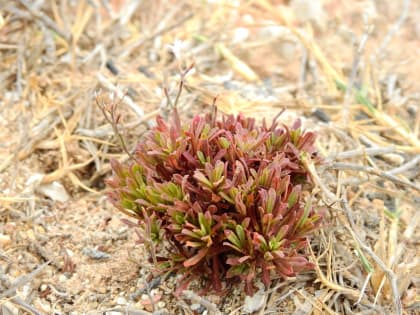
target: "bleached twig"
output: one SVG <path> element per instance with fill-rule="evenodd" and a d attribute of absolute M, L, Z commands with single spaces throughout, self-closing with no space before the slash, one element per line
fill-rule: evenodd
<path fill-rule="evenodd" d="M 44 269 L 50 262 L 51 261 L 49 261 L 45 263 L 36 268 L 35 270 L 28 274 L 18 277 L 16 281 L 12 283 L 8 289 L 0 294 L 0 299 L 7 297 L 13 294 L 16 290 L 19 287 L 30 281 Z"/>
<path fill-rule="evenodd" d="M 349 107 L 353 90 L 353 87 L 355 83 L 361 57 L 367 41 L 368 37 L 372 30 L 371 26 L 367 25 L 364 33 L 355 51 L 353 60 L 351 73 L 349 79 L 346 89 L 342 114 L 342 118 L 345 125 L 347 125 L 349 113 Z"/>
<path fill-rule="evenodd" d="M 396 149 L 393 147 L 375 147 L 373 148 L 362 148 L 349 151 L 342 152 L 332 156 L 330 156 L 331 159 L 338 160 L 351 158 L 361 156 L 367 156 L 383 154 L 396 152 Z"/>
<path fill-rule="evenodd" d="M 19 0 L 20 3 L 36 18 L 42 21 L 46 26 L 50 28 L 55 32 L 62 37 L 67 41 L 70 41 L 71 37 L 71 34 L 62 30 L 53 20 L 41 11 L 36 9 L 31 5 L 29 1 L 25 0 Z"/>
<path fill-rule="evenodd" d="M 137 116 L 142 117 L 144 116 L 144 111 L 127 95 L 119 88 L 109 81 L 105 76 L 98 72 L 97 77 L 97 78 L 99 82 L 102 86 L 110 91 L 115 94 L 116 97 L 122 100 L 122 102 L 129 106 L 137 115 Z"/>
<path fill-rule="evenodd" d="M 409 170 L 420 164 L 420 155 L 417 155 L 416 157 L 404 164 L 398 167 L 386 172 L 386 174 L 393 175 L 402 173 Z"/>
<path fill-rule="evenodd" d="M 207 300 L 201 297 L 192 291 L 190 290 L 184 290 L 183 293 L 184 297 L 199 304 L 206 308 L 208 310 L 216 314 L 221 315 L 222 313 L 218 309 L 215 304 L 214 304 Z"/>
<path fill-rule="evenodd" d="M 327 169 L 345 170 L 356 171 L 360 171 L 372 174 L 378 176 L 396 183 L 397 184 L 409 187 L 420 192 L 420 187 L 417 185 L 408 181 L 401 179 L 398 177 L 378 169 L 372 167 L 361 165 L 349 163 L 344 163 L 338 162 L 336 163 L 332 163 L 326 166 Z"/>
<path fill-rule="evenodd" d="M 353 217 L 352 212 L 348 203 L 346 192 L 343 192 L 341 200 L 341 204 L 344 211 L 349 222 L 350 226 L 354 233 L 353 234 L 354 239 L 358 242 L 359 246 L 372 258 L 375 262 L 386 274 L 390 283 L 393 294 L 394 300 L 395 310 L 397 315 L 402 315 L 402 307 L 399 293 L 397 283 L 397 279 L 393 271 L 387 267 L 383 261 L 374 253 L 372 249 L 363 242 L 362 241 L 359 236 L 356 232 L 355 225 L 355 221 Z"/>
<path fill-rule="evenodd" d="M 404 0 L 401 14 L 397 21 L 396 21 L 386 35 L 382 42 L 379 46 L 376 51 L 375 57 L 380 57 L 383 53 L 386 47 L 401 27 L 407 18 L 408 16 L 410 4 L 411 0 Z"/>

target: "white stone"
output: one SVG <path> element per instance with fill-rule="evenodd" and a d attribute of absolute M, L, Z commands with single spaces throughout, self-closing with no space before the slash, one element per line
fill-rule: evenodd
<path fill-rule="evenodd" d="M 196 311 L 200 309 L 201 305 L 197 303 L 192 304 L 190 306 L 190 308 L 192 311 Z"/>
<path fill-rule="evenodd" d="M 65 202 L 69 200 L 69 196 L 67 192 L 62 184 L 56 181 L 55 181 L 50 184 L 42 185 L 36 188 L 36 191 L 48 197 L 54 201 Z"/>
<path fill-rule="evenodd" d="M 117 304 L 120 305 L 126 305 L 128 304 L 127 300 L 123 297 L 118 297 L 116 301 Z"/>
<path fill-rule="evenodd" d="M 243 311 L 246 313 L 252 313 L 257 311 L 261 309 L 265 303 L 267 297 L 266 292 L 262 289 L 259 290 L 259 291 L 255 293 L 252 297 L 250 296 L 246 296 L 244 303 Z"/>

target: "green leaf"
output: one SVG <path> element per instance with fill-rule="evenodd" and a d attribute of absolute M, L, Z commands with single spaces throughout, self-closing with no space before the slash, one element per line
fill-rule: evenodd
<path fill-rule="evenodd" d="M 246 274 L 249 269 L 249 265 L 246 263 L 243 264 L 232 266 L 228 269 L 226 277 L 229 278 L 230 278 Z"/>
<path fill-rule="evenodd" d="M 205 216 L 203 213 L 199 213 L 198 216 L 201 232 L 204 234 L 202 235 L 210 235 L 212 222 L 211 216 L 209 212 L 207 212 Z"/>
<path fill-rule="evenodd" d="M 242 248 L 242 245 L 239 239 L 234 232 L 230 230 L 226 230 L 225 233 L 226 236 L 229 241 L 233 244 L 240 249 Z"/>
<path fill-rule="evenodd" d="M 199 160 L 202 164 L 205 164 L 206 163 L 206 159 L 203 153 L 204 152 L 198 151 L 197 152 L 197 156 Z"/>
<path fill-rule="evenodd" d="M 218 193 L 221 197 L 227 201 L 232 204 L 235 204 L 235 201 L 224 192 L 223 191 L 219 191 Z"/>
<path fill-rule="evenodd" d="M 221 147 L 225 149 L 229 148 L 230 144 L 228 140 L 224 137 L 220 137 L 218 140 L 220 145 L 221 145 Z"/>
<path fill-rule="evenodd" d="M 179 213 L 175 213 L 173 217 L 175 222 L 181 225 L 185 223 L 185 218 L 183 214 Z"/>
<path fill-rule="evenodd" d="M 239 241 L 241 245 L 242 248 L 245 241 L 245 233 L 243 227 L 240 225 L 236 225 L 235 230 L 236 230 L 236 234 L 238 237 Z"/>
<path fill-rule="evenodd" d="M 222 179 L 224 172 L 224 164 L 221 160 L 217 161 L 214 169 L 212 173 L 212 179 L 211 177 L 213 184 L 221 179 Z"/>
<path fill-rule="evenodd" d="M 267 195 L 266 209 L 264 210 L 268 213 L 272 213 L 273 210 L 275 205 L 276 197 L 276 193 L 274 189 L 275 188 L 270 188 Z"/>
<path fill-rule="evenodd" d="M 363 266 L 366 271 L 366 272 L 370 273 L 374 271 L 374 269 L 366 257 L 363 253 L 359 248 L 356 248 L 355 252 L 356 254 L 359 258 L 360 259 Z"/>
<path fill-rule="evenodd" d="M 370 112 L 375 113 L 376 111 L 375 107 L 374 106 L 371 101 L 367 98 L 365 92 L 364 94 L 362 90 L 355 88 L 353 89 L 356 91 L 356 95 L 355 97 L 358 103 L 359 103 L 367 107 Z M 344 83 L 338 80 L 335 80 L 336 85 L 339 90 L 343 92 L 345 92 L 347 89 L 347 85 Z"/>
<path fill-rule="evenodd" d="M 308 217 L 310 209 L 311 209 L 312 204 L 312 200 L 310 198 L 309 200 L 306 204 L 304 208 L 304 211 L 296 226 L 297 228 L 298 229 L 304 225 Z"/>
<path fill-rule="evenodd" d="M 298 199 L 298 194 L 294 189 L 290 194 L 288 198 L 288 207 L 289 209 L 293 207 L 296 203 Z"/>
<path fill-rule="evenodd" d="M 300 129 L 292 130 L 291 129 L 290 134 L 292 142 L 295 146 L 297 145 L 301 134 L 301 129 L 299 128 Z"/>
<path fill-rule="evenodd" d="M 209 188 L 213 189 L 213 185 L 212 184 L 204 174 L 199 171 L 195 171 L 194 175 L 193 177 L 198 181 Z"/>

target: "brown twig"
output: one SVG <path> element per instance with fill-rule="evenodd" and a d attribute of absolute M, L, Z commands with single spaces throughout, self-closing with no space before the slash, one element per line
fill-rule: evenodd
<path fill-rule="evenodd" d="M 121 147 L 128 156 L 134 161 L 136 161 L 136 159 L 132 152 L 129 150 L 123 137 L 118 127 L 119 121 L 121 117 L 121 115 L 117 112 L 117 108 L 119 103 L 113 103 L 108 105 L 102 104 L 99 102 L 99 98 L 97 96 L 95 99 L 98 107 L 101 111 L 104 117 L 111 126 L 115 135 L 118 139 Z"/>

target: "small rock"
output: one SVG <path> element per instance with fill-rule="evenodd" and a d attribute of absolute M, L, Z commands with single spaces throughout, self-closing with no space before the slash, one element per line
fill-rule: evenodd
<path fill-rule="evenodd" d="M 82 250 L 82 252 L 83 254 L 93 259 L 101 260 L 102 259 L 109 259 L 110 257 L 110 255 L 109 254 L 94 248 L 87 247 Z"/>
<path fill-rule="evenodd" d="M 263 289 L 260 289 L 259 291 L 255 293 L 252 297 L 250 296 L 246 296 L 244 303 L 243 311 L 246 313 L 252 313 L 261 309 L 263 306 L 265 302 L 267 297 Z"/>
<path fill-rule="evenodd" d="M 193 311 L 196 311 L 200 309 L 201 307 L 201 305 L 197 303 L 192 304 L 190 305 L 190 309 Z"/>
<path fill-rule="evenodd" d="M 36 188 L 36 191 L 48 197 L 54 201 L 65 202 L 69 200 L 69 196 L 67 192 L 62 184 L 56 181 L 55 181 L 50 184 L 42 185 Z"/>
<path fill-rule="evenodd" d="M 65 282 L 69 279 L 63 274 L 60 274 L 59 277 L 59 282 Z"/>
<path fill-rule="evenodd" d="M 118 297 L 116 301 L 117 304 L 120 305 L 126 305 L 128 304 L 127 300 L 123 297 Z"/>

